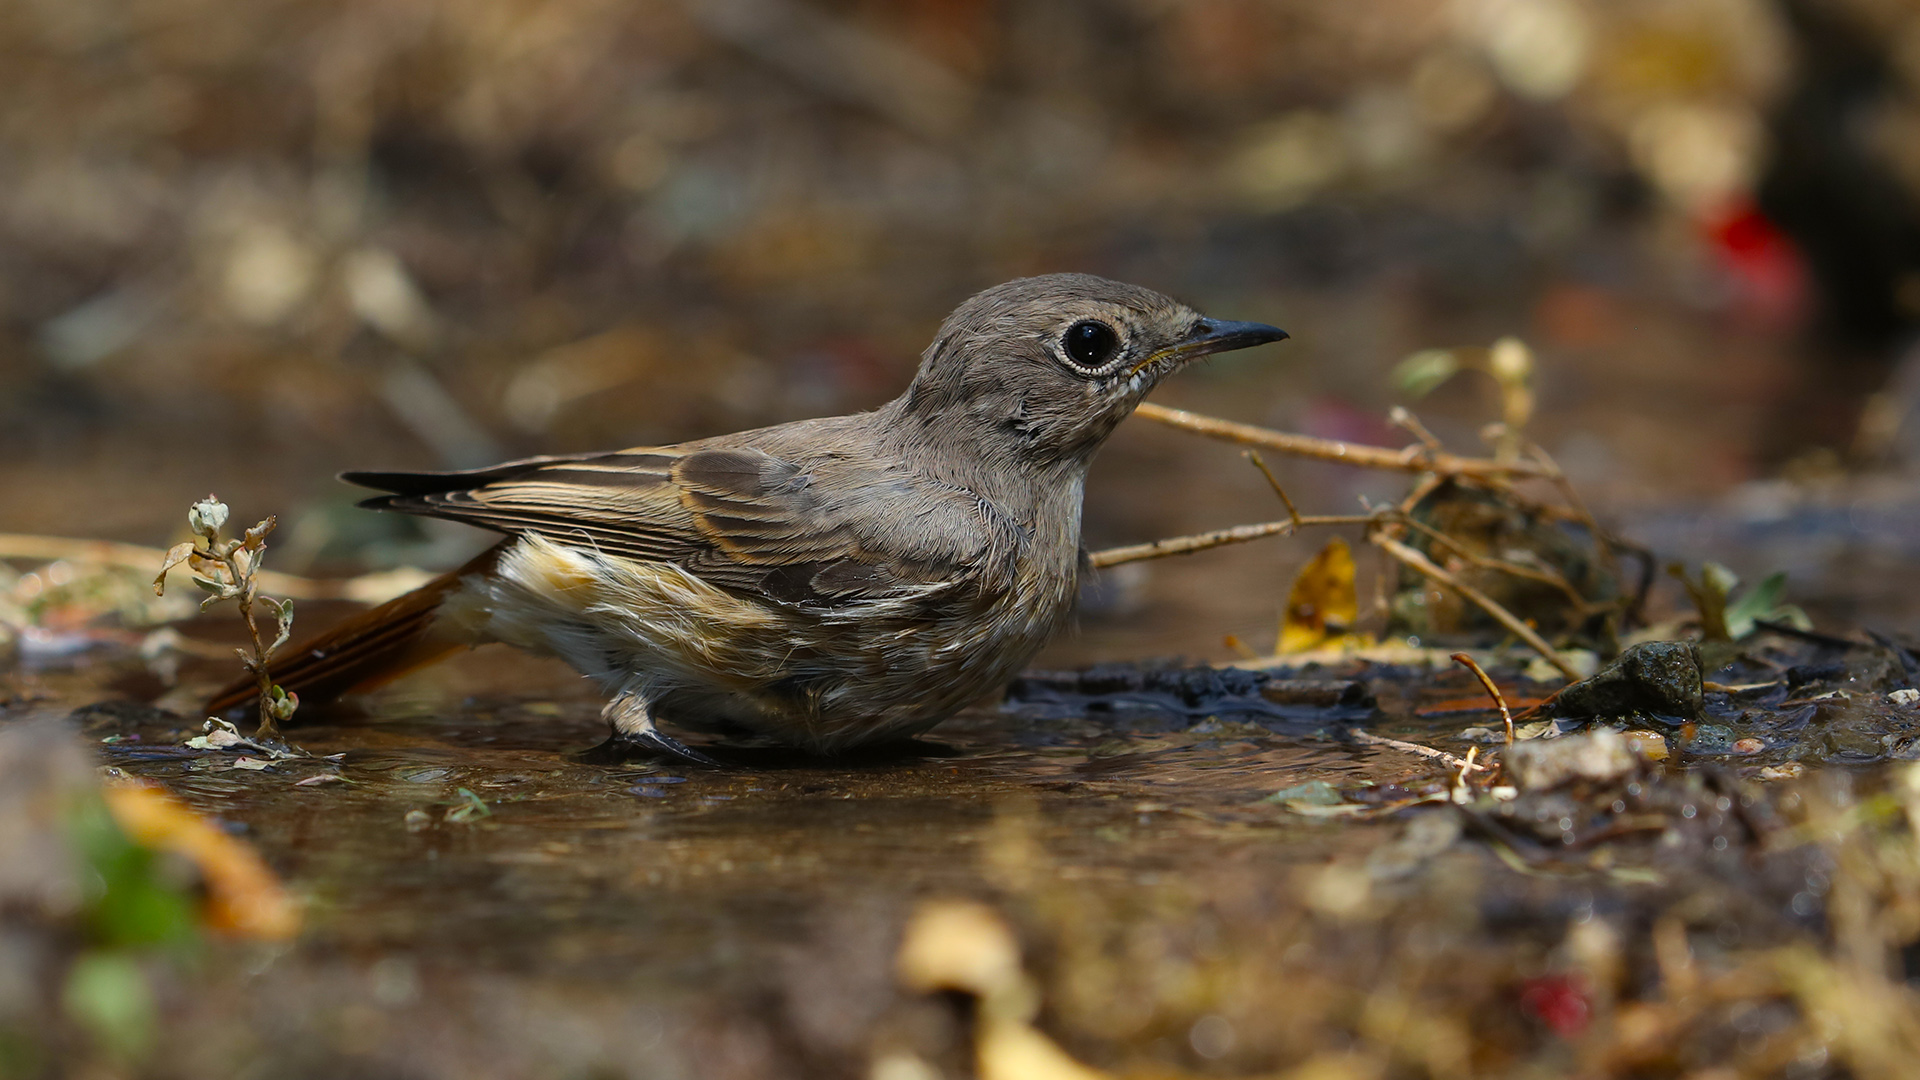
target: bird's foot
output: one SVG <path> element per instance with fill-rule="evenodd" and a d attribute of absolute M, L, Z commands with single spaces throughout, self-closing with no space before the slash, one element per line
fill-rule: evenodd
<path fill-rule="evenodd" d="M 636 694 L 627 693 L 618 696 L 608 704 L 603 712 L 612 729 L 609 738 L 587 754 L 590 760 L 622 760 L 635 755 L 673 757 L 692 763 L 715 768 L 723 767 L 720 762 L 683 744 L 658 730 L 645 700 Z"/>
<path fill-rule="evenodd" d="M 635 756 L 671 757 L 707 767 L 722 768 L 722 763 L 656 730 L 633 733 L 623 732 L 615 729 L 606 740 L 582 755 L 584 760 L 611 763 L 623 761 Z"/>

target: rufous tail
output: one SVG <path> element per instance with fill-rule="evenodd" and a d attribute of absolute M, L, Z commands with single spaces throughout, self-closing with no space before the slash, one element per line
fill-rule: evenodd
<path fill-rule="evenodd" d="M 460 568 L 438 576 L 425 585 L 347 619 L 289 655 L 274 660 L 269 669 L 274 683 L 299 696 L 303 703 L 321 704 L 349 693 L 379 686 L 464 647 L 458 638 L 431 633 L 442 603 L 458 590 L 470 575 L 490 572 L 510 540 L 489 549 Z M 225 687 L 205 704 L 208 714 L 218 716 L 238 707 L 253 707 L 258 697 L 257 684 L 250 675 Z"/>

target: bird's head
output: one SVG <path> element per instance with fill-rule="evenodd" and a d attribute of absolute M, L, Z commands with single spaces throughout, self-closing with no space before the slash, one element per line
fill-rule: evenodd
<path fill-rule="evenodd" d="M 1285 339 L 1286 332 L 1266 324 L 1213 319 L 1150 289 L 1083 274 L 1055 274 L 1012 281 L 982 292 L 964 302 L 945 321 L 900 405 L 939 441 L 962 440 L 991 455 L 1041 463 L 1085 463 L 1114 429 L 1163 378 L 1200 357 Z"/>

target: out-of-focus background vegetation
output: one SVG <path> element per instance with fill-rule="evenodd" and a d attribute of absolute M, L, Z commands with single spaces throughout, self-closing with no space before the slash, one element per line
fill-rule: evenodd
<path fill-rule="evenodd" d="M 1820 536 L 1864 536 L 1848 558 L 1906 559 L 1882 539 L 1916 514 L 1900 465 L 1915 452 L 1920 363 L 1900 365 L 1920 317 L 1920 9 L 1898 0 L 316 0 L 19 0 L 0 7 L 0 530 L 163 542 L 192 497 L 217 489 L 243 518 L 281 514 L 277 567 L 314 574 L 456 559 L 478 536 L 353 511 L 343 467 L 464 467 L 512 456 L 668 441 L 878 404 L 902 387 L 939 318 L 971 291 L 1020 274 L 1077 269 L 1151 284 L 1225 317 L 1268 319 L 1294 332 L 1287 345 L 1221 359 L 1163 388 L 1162 402 L 1322 435 L 1391 442 L 1392 366 L 1415 349 L 1521 335 L 1539 356 L 1540 438 L 1606 513 L 1637 515 L 1657 543 L 1703 545 L 1726 529 L 1692 510 L 1736 496 L 1741 522 L 1797 521 Z M 1087 514 L 1090 543 L 1117 543 L 1275 515 L 1262 481 L 1229 451 L 1131 423 L 1098 467 Z M 1275 586 L 1210 597 L 1209 635 L 1141 630 L 1131 647 L 1206 651 L 1222 630 L 1268 625 L 1297 553 L 1274 544 L 1156 566 L 1130 578 L 1115 611 L 1166 612 L 1228 567 Z M 1462 378 L 1416 406 L 1447 441 L 1471 450 L 1491 392 Z M 1340 512 L 1390 480 L 1289 466 L 1308 508 Z"/>

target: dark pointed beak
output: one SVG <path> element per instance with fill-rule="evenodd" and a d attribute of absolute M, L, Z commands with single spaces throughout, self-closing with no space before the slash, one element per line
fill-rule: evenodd
<path fill-rule="evenodd" d="M 1239 322 L 1202 318 L 1195 322 L 1184 339 L 1173 345 L 1162 349 L 1137 364 L 1128 374 L 1133 375 L 1159 363 L 1180 365 L 1208 355 L 1242 349 L 1288 338 L 1288 334 L 1279 328 L 1257 322 Z"/>
<path fill-rule="evenodd" d="M 1185 359 L 1247 348 L 1289 338 L 1287 332 L 1271 325 L 1254 322 L 1240 322 L 1209 319 L 1202 319 L 1195 324 L 1188 338 L 1177 347 L 1180 356 Z"/>

